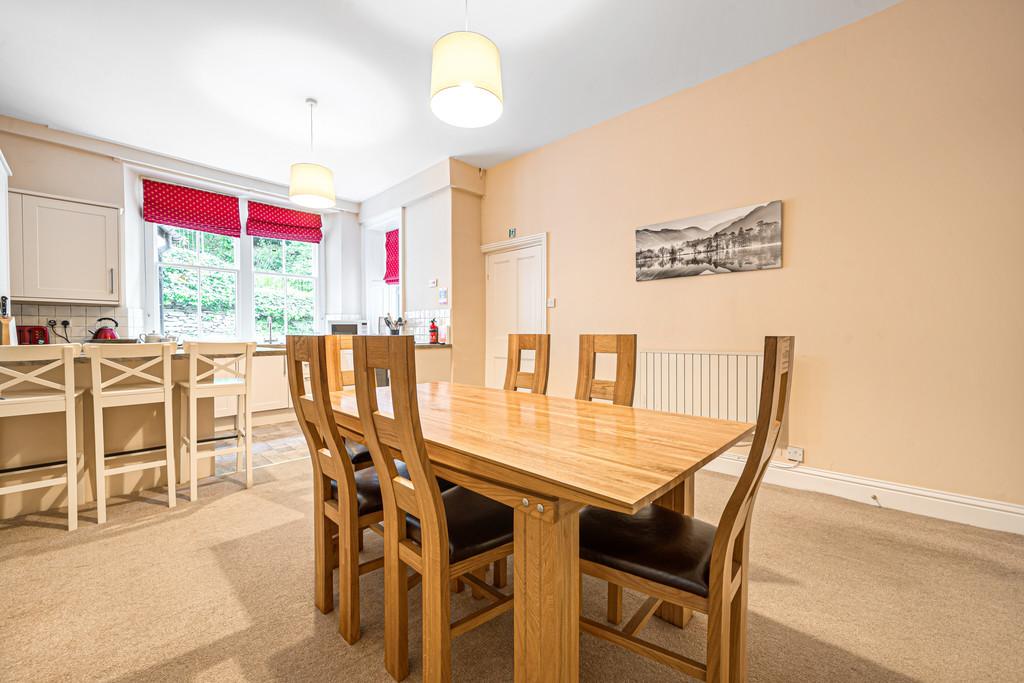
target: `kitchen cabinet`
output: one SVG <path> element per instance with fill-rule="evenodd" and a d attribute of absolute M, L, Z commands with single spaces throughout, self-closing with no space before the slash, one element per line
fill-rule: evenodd
<path fill-rule="evenodd" d="M 258 412 L 290 408 L 291 404 L 287 373 L 286 355 L 275 355 L 273 356 L 258 356 L 253 358 L 252 412 Z M 236 412 L 236 401 L 233 397 L 216 399 L 215 417 L 225 417 L 234 416 Z"/>
<path fill-rule="evenodd" d="M 11 288 L 13 298 L 27 301 L 118 304 L 120 300 L 120 239 L 119 210 L 115 208 L 19 193 L 9 192 L 9 201 Z"/>

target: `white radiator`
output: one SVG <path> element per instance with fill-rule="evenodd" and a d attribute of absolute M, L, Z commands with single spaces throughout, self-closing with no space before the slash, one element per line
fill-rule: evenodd
<path fill-rule="evenodd" d="M 763 365 L 763 354 L 759 352 L 691 352 L 639 351 L 637 361 L 637 380 L 634 406 L 642 408 L 755 423 L 758 411 L 760 382 Z"/>

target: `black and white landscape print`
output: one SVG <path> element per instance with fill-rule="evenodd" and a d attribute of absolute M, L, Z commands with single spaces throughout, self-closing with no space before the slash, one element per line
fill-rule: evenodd
<path fill-rule="evenodd" d="M 636 230 L 636 281 L 700 275 L 778 268 L 782 266 L 782 241 L 781 200 L 764 204 L 717 212 L 671 222 L 647 226 Z"/>

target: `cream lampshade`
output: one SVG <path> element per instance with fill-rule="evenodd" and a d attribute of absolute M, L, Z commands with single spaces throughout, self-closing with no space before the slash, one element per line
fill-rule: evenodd
<path fill-rule="evenodd" d="M 291 165 L 289 195 L 291 202 L 309 208 L 320 209 L 329 208 L 335 206 L 335 196 L 333 172 L 325 166 L 312 163 L 296 163 Z"/>
<path fill-rule="evenodd" d="M 431 79 L 431 109 L 439 119 L 451 125 L 466 128 L 475 128 L 489 125 L 501 116 L 503 108 L 500 56 L 497 46 L 489 39 L 478 33 L 467 31 L 458 31 L 444 35 L 434 44 Z"/>

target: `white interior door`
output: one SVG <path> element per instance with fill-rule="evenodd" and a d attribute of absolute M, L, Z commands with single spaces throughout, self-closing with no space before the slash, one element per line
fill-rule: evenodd
<path fill-rule="evenodd" d="M 513 333 L 546 333 L 545 281 L 546 277 L 545 249 L 540 243 L 526 247 L 492 252 L 486 256 L 487 283 L 486 288 L 486 386 L 499 388 L 503 385 L 507 356 L 507 335 Z M 530 362 L 524 362 L 524 371 L 531 371 Z"/>

